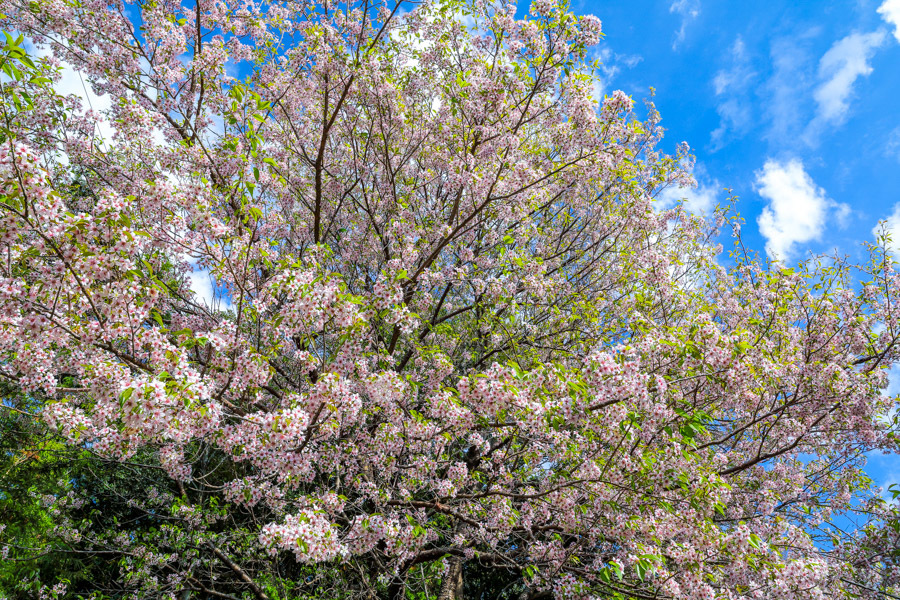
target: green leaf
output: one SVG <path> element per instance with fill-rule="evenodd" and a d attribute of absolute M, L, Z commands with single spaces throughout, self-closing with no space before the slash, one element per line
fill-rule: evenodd
<path fill-rule="evenodd" d="M 653 566 L 652 562 L 646 559 L 640 559 L 635 566 L 637 575 L 640 580 L 644 581 L 647 574 L 652 571 Z"/>

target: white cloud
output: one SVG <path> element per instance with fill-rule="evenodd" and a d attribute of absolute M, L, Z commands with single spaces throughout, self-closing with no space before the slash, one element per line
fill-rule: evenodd
<path fill-rule="evenodd" d="M 215 298 L 215 291 L 209 271 L 198 269 L 189 274 L 190 286 L 191 290 L 195 293 L 197 300 L 208 306 L 213 306 Z"/>
<path fill-rule="evenodd" d="M 894 128 L 888 136 L 887 142 L 885 148 L 886 154 L 890 157 L 894 158 L 900 163 L 900 125 L 899 127 Z"/>
<path fill-rule="evenodd" d="M 847 227 L 853 211 L 849 205 L 845 203 L 838 203 L 831 206 L 834 208 L 833 216 L 839 228 L 843 229 Z"/>
<path fill-rule="evenodd" d="M 616 54 L 615 56 L 617 61 L 622 64 L 623 64 L 628 68 L 633 68 L 643 60 L 643 58 L 641 55 L 633 54 L 630 55 L 626 54 Z"/>
<path fill-rule="evenodd" d="M 598 72 L 594 73 L 594 78 L 592 86 L 592 97 L 595 102 L 602 104 L 603 99 L 612 81 L 624 67 L 629 69 L 634 67 L 643 60 L 642 56 L 614 53 L 608 46 L 601 46 L 593 53 L 593 57 L 600 62 Z"/>
<path fill-rule="evenodd" d="M 731 48 L 729 53 L 734 65 L 731 69 L 718 71 L 713 81 L 716 95 L 721 95 L 735 87 L 744 87 L 753 74 L 749 67 L 747 58 L 745 45 L 741 36 L 738 36 Z"/>
<path fill-rule="evenodd" d="M 900 0 L 885 0 L 877 10 L 878 13 L 881 14 L 883 20 L 894 27 L 894 36 L 900 43 Z"/>
<path fill-rule="evenodd" d="M 852 111 L 855 93 L 854 88 L 861 78 L 872 74 L 871 59 L 878 49 L 884 45 L 887 35 L 883 29 L 867 33 L 856 32 L 838 40 L 817 61 L 811 54 L 811 43 L 822 34 L 821 28 L 813 27 L 790 37 L 778 38 L 772 42 L 771 55 L 774 71 L 767 85 L 769 96 L 764 103 L 764 115 L 768 123 L 766 138 L 773 144 L 795 148 L 799 142 L 806 146 L 816 147 L 823 133 L 843 123 Z M 811 88 L 814 103 L 810 103 Z"/>
<path fill-rule="evenodd" d="M 888 234 L 891 239 L 889 249 L 893 251 L 895 255 L 900 255 L 900 203 L 896 203 L 893 208 L 893 212 L 887 218 L 880 222 L 873 228 L 872 232 L 876 239 L 884 233 Z M 896 393 L 900 393 L 899 388 Z"/>
<path fill-rule="evenodd" d="M 704 185 L 700 184 L 694 187 L 669 187 L 660 194 L 661 208 L 667 208 L 673 206 L 679 201 L 684 200 L 684 206 L 689 212 L 700 215 L 710 215 L 718 203 L 719 186 L 715 185 Z"/>
<path fill-rule="evenodd" d="M 766 249 L 770 257 L 777 260 L 785 260 L 792 254 L 795 244 L 802 244 L 819 238 L 829 218 L 846 219 L 850 208 L 843 204 L 838 204 L 827 198 L 824 190 L 818 186 L 806 172 L 802 163 L 795 159 L 784 162 L 769 159 L 756 174 L 755 190 L 769 202 L 757 220 L 760 232 L 766 240 Z"/>
<path fill-rule="evenodd" d="M 889 397 L 893 397 L 900 394 L 900 364 L 893 364 L 888 371 L 888 386 L 884 394 Z"/>
<path fill-rule="evenodd" d="M 88 80 L 70 63 L 59 60 L 61 68 L 61 78 L 54 84 L 54 88 L 60 95 L 74 95 L 80 98 L 84 109 L 91 109 L 99 113 L 108 110 L 111 106 L 111 98 L 106 94 L 99 96 L 95 94 Z M 53 51 L 44 46 L 38 47 L 33 44 L 31 40 L 26 39 L 24 43 L 26 51 L 32 56 L 39 58 L 53 56 Z M 114 132 L 112 125 L 105 119 L 96 123 L 97 132 L 103 140 L 111 140 Z"/>
<path fill-rule="evenodd" d="M 217 309 L 222 308 L 227 309 L 231 307 L 231 301 L 228 293 L 224 290 L 217 287 L 214 277 L 210 271 L 202 268 L 191 260 L 192 272 L 187 275 L 190 283 L 190 289 L 194 292 L 196 299 L 199 303 L 204 304 L 208 307 Z"/>
<path fill-rule="evenodd" d="M 201 265 L 199 257 L 188 253 L 180 253 L 177 258 L 182 264 L 186 263 L 188 269 L 185 275 L 190 289 L 195 295 L 194 301 L 210 308 L 221 309 L 227 309 L 231 307 L 231 297 L 227 288 L 219 285 L 211 270 Z"/>
<path fill-rule="evenodd" d="M 715 209 L 719 202 L 719 194 L 722 188 L 718 180 L 709 178 L 705 168 L 698 164 L 694 170 L 694 176 L 698 181 L 697 186 L 689 187 L 671 186 L 664 189 L 656 198 L 656 205 L 658 209 L 663 210 L 673 207 L 679 202 L 683 201 L 686 210 L 696 215 L 710 215 Z"/>
<path fill-rule="evenodd" d="M 716 110 L 720 117 L 719 127 L 711 133 L 711 141 L 714 151 L 724 147 L 724 138 L 729 131 L 737 133 L 745 133 L 751 124 L 752 116 L 752 104 L 750 96 L 750 85 L 756 74 L 751 67 L 749 58 L 742 38 L 738 36 L 729 52 L 731 65 L 728 69 L 719 70 L 713 80 L 713 86 L 718 102 Z"/>
<path fill-rule="evenodd" d="M 866 453 L 866 471 L 873 480 L 874 486 L 880 488 L 882 498 L 889 503 L 896 502 L 900 503 L 900 498 L 896 499 L 890 490 L 891 485 L 900 484 L 900 466 L 897 462 L 894 454 L 890 454 L 880 450 L 871 450 Z M 892 417 L 887 420 L 888 423 L 892 422 Z"/>
<path fill-rule="evenodd" d="M 678 45 L 684 41 L 686 36 L 686 31 L 688 24 L 699 16 L 701 6 L 699 0 L 674 0 L 670 6 L 669 12 L 673 14 L 678 14 L 681 18 L 681 23 L 672 46 L 673 50 L 677 49 Z"/>
<path fill-rule="evenodd" d="M 599 77 L 595 77 L 592 83 L 591 96 L 593 100 L 598 106 L 602 106 L 603 99 L 606 94 L 607 84 L 606 79 Z"/>
<path fill-rule="evenodd" d="M 869 457 L 871 462 L 868 470 L 872 473 L 873 478 L 882 489 L 882 496 L 889 501 L 893 501 L 893 496 L 888 489 L 894 484 L 900 484 L 900 462 L 895 461 L 895 456 L 878 451 L 871 451 Z M 893 398 L 900 394 L 900 364 L 892 364 L 888 371 L 888 385 L 882 394 L 887 397 Z M 886 415 L 879 419 L 884 425 L 891 426 L 900 410 L 900 402 L 896 402 Z M 893 216 L 897 217 L 900 210 L 900 205 L 896 205 Z"/>
<path fill-rule="evenodd" d="M 770 52 L 774 72 L 766 85 L 768 96 L 761 105 L 768 124 L 765 136 L 769 142 L 780 147 L 795 145 L 806 118 L 803 112 L 808 104 L 808 90 L 812 87 L 811 58 L 808 45 L 819 33 L 817 29 L 809 29 L 796 35 L 776 39 L 772 42 Z"/>
<path fill-rule="evenodd" d="M 854 33 L 836 42 L 822 57 L 819 64 L 818 77 L 821 82 L 814 92 L 814 98 L 818 104 L 817 119 L 829 123 L 842 123 L 850 109 L 853 86 L 859 77 L 871 75 L 872 69 L 869 62 L 875 52 L 884 42 L 887 34 L 882 30 L 869 33 Z"/>
<path fill-rule="evenodd" d="M 888 371 L 888 386 L 884 393 L 885 397 L 896 398 L 900 393 L 900 364 L 893 364 Z M 892 424 L 900 411 L 900 401 L 895 401 L 893 406 L 885 416 L 884 421 L 887 424 Z M 893 483 L 900 483 L 900 473 L 897 473 L 894 477 Z"/>

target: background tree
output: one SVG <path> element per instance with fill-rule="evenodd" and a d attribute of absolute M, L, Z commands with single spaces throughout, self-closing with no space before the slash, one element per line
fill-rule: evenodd
<path fill-rule="evenodd" d="M 898 358 L 897 273 L 882 244 L 867 265 L 815 260 L 792 269 L 766 265 L 744 252 L 734 216 L 735 250 L 721 267 L 715 241 L 725 213 L 708 222 L 681 209 L 655 211 L 653 197 L 667 186 L 688 180 L 688 149 L 669 157 L 657 149 L 662 133 L 652 103 L 641 121 L 621 91 L 596 104 L 587 50 L 600 38 L 600 21 L 539 1 L 519 20 L 514 6 L 475 2 L 320 5 L 310 3 L 140 2 L 136 4 L 2 0 L 5 22 L 51 54 L 34 64 L 9 38 L 3 90 L 4 137 L 0 158 L 0 375 L 78 455 L 79 466 L 43 503 L 54 525 L 48 551 L 116 557 L 118 572 L 93 586 L 56 593 L 157 597 L 353 598 L 498 597 L 738 598 L 883 597 L 897 594 L 896 511 L 872 493 L 863 469 L 865 451 L 897 449 L 884 370 Z M 52 91 L 59 68 L 76 69 L 111 105 L 102 115 Z M 209 274 L 217 299 L 201 297 L 190 284 Z M 847 531 L 847 515 L 863 521 Z"/>

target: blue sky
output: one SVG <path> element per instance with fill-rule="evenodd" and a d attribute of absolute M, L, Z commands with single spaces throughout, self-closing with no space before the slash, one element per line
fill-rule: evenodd
<path fill-rule="evenodd" d="M 746 245 L 790 264 L 813 253 L 838 253 L 862 262 L 867 256 L 861 243 L 876 240 L 873 231 L 882 220 L 895 230 L 895 244 L 900 258 L 900 0 L 869 0 L 736 2 L 723 0 L 631 0 L 627 2 L 575 1 L 573 11 L 598 15 L 606 37 L 594 55 L 601 61 L 602 93 L 622 89 L 637 101 L 647 97 L 650 86 L 656 89 L 656 103 L 668 131 L 665 146 L 671 151 L 682 140 L 695 149 L 697 189 L 671 190 L 664 195 L 664 202 L 687 196 L 689 206 L 702 213 L 728 198 L 727 187 L 739 198 L 734 207 L 747 221 L 742 229 Z M 896 455 L 871 454 L 868 472 L 881 487 L 900 481 L 900 459 Z M 900 393 L 900 368 L 893 368 L 890 394 Z"/>
<path fill-rule="evenodd" d="M 900 250 L 900 35 L 900 0 L 734 2 L 721 0 L 682 0 L 611 2 L 576 0 L 574 12 L 595 14 L 602 20 L 605 38 L 594 55 L 602 61 L 602 92 L 622 89 L 640 102 L 653 86 L 667 132 L 666 148 L 686 140 L 697 157 L 698 190 L 669 191 L 668 198 L 684 195 L 700 210 L 727 199 L 726 187 L 740 198 L 735 207 L 747 222 L 743 230 L 748 245 L 790 263 L 810 254 L 837 251 L 859 260 L 866 255 L 860 243 L 874 240 L 873 231 L 879 221 L 894 218 Z"/>

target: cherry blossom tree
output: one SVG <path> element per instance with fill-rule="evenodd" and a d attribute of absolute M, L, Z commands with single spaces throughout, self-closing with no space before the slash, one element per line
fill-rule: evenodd
<path fill-rule="evenodd" d="M 882 242 L 863 265 L 819 258 L 790 269 L 762 262 L 741 245 L 739 218 L 721 210 L 709 219 L 653 205 L 662 189 L 690 182 L 690 151 L 662 152 L 660 117 L 651 103 L 639 111 L 622 91 L 597 100 L 591 49 L 601 38 L 601 23 L 550 0 L 536 0 L 526 16 L 513 5 L 462 1 L 326 4 L 308 2 L 0 0 L 7 40 L 3 61 L 0 184 L 0 375 L 11 388 L 3 409 L 29 417 L 67 444 L 81 466 L 40 499 L 55 524 L 39 549 L 5 535 L 6 558 L 23 562 L 48 553 L 113 557 L 117 577 L 69 588 L 49 581 L 44 597 L 247 598 L 484 598 L 613 598 L 704 599 L 898 597 L 898 509 L 880 497 L 863 470 L 866 452 L 898 449 L 896 401 L 885 396 L 888 369 L 900 356 L 899 274 Z M 716 242 L 723 228 L 734 233 L 734 250 L 726 257 Z M 81 97 L 58 90 L 66 77 L 84 81 Z"/>

